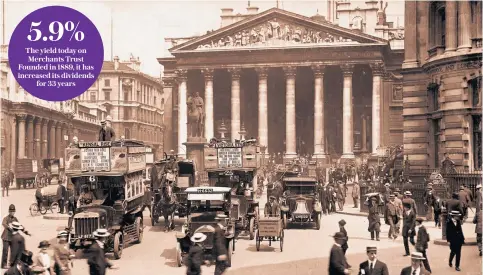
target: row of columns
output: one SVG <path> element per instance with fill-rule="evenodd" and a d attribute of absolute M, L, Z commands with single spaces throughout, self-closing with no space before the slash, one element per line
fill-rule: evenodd
<path fill-rule="evenodd" d="M 324 79 L 325 65 L 313 65 L 315 92 L 314 113 L 314 158 L 326 158 L 325 145 L 324 104 Z M 346 64 L 341 66 L 343 76 L 343 158 L 353 158 L 353 138 L 353 124 L 352 77 L 354 65 Z M 296 110 L 295 96 L 296 66 L 283 67 L 286 79 L 286 146 L 285 151 L 286 157 L 296 157 Z M 384 71 L 383 63 L 370 64 L 373 72 L 372 113 L 372 143 L 373 153 L 377 153 L 377 149 L 380 145 L 381 128 L 380 121 L 382 78 Z M 268 147 L 268 91 L 267 86 L 268 68 L 254 68 L 258 75 L 258 133 L 260 145 Z M 185 155 L 184 144 L 187 140 L 187 69 L 176 70 L 178 83 L 178 154 Z M 231 140 L 238 139 L 241 125 L 240 116 L 241 111 L 240 94 L 240 78 L 241 68 L 228 69 L 232 76 L 231 95 Z M 214 137 L 214 113 L 213 90 L 213 77 L 214 69 L 202 69 L 205 80 L 205 124 L 205 138 L 208 140 Z"/>
<path fill-rule="evenodd" d="M 15 150 L 16 146 L 15 143 L 11 143 L 12 149 L 12 153 L 11 157 L 14 164 L 16 158 L 42 159 L 49 158 L 59 158 L 63 157 L 65 145 L 64 136 L 68 135 L 69 131 L 69 127 L 72 128 L 72 126 L 65 123 L 57 122 L 52 120 L 39 117 L 30 116 L 25 114 L 19 114 L 21 115 L 16 115 L 12 124 L 12 141 L 14 142 L 18 141 L 18 150 Z M 18 124 L 18 139 L 16 136 L 17 132 L 16 130 Z"/>

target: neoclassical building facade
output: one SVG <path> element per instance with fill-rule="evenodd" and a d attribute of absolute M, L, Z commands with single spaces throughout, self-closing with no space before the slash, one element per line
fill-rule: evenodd
<path fill-rule="evenodd" d="M 482 104 L 481 85 L 482 45 L 482 1 L 405 1 L 405 50 L 403 67 L 404 83 L 403 91 L 404 121 L 404 152 L 409 158 L 412 167 L 437 168 L 445 157 L 449 157 L 459 169 L 473 170 L 482 168 L 481 125 Z"/>
<path fill-rule="evenodd" d="M 204 100 L 204 135 L 206 139 L 219 136 L 218 129 L 222 122 L 227 126 L 231 140 L 239 139 L 241 128 L 246 129 L 248 137 L 258 138 L 261 144 L 267 147 L 269 153 L 283 153 L 288 159 L 298 154 L 305 154 L 322 159 L 331 157 L 353 158 L 359 152 L 376 153 L 379 147 L 402 143 L 402 77 L 399 73 L 403 56 L 402 50 L 392 50 L 389 40 L 364 33 L 358 29 L 344 28 L 327 21 L 320 15 L 308 17 L 275 8 L 259 13 L 251 13 L 249 6 L 248 15 L 226 24 L 222 28 L 198 37 L 171 40 L 175 45 L 169 50 L 172 56 L 157 59 L 164 67 L 164 86 L 172 90 L 174 118 L 174 125 L 179 125 L 175 135 L 179 155 L 186 153 L 183 143 L 187 141 L 188 99 L 198 93 Z M 225 8 L 221 19 L 229 17 Z"/>

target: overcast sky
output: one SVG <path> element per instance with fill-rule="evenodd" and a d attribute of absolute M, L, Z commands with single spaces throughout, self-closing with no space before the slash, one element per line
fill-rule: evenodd
<path fill-rule="evenodd" d="M 163 39 L 167 37 L 183 37 L 206 33 L 205 31 L 220 28 L 220 8 L 233 8 L 235 13 L 245 13 L 248 2 L 253 6 L 260 7 L 259 12 L 275 7 L 277 1 L 162 1 L 74 1 L 70 0 L 58 1 L 52 1 L 32 0 L 28 1 L 14 0 L 6 0 L 5 24 L 6 40 L 7 44 L 16 25 L 29 13 L 39 8 L 51 5 L 62 5 L 77 9 L 83 13 L 95 23 L 103 39 L 105 51 L 105 59 L 110 61 L 111 53 L 111 43 L 113 48 L 112 52 L 123 60 L 128 59 L 131 52 L 135 57 L 139 56 L 142 62 L 141 71 L 155 76 L 159 76 L 161 68 L 155 58 L 165 56 L 168 46 Z M 318 11 L 322 16 L 326 14 L 326 1 L 301 0 L 299 1 L 279 1 L 280 8 L 307 16 L 315 15 Z M 388 21 L 399 22 L 402 26 L 404 18 L 404 1 L 390 0 L 387 10 Z M 113 21 L 112 43 L 111 42 L 111 14 Z M 360 3 L 361 8 L 365 6 L 364 1 L 351 1 Z"/>

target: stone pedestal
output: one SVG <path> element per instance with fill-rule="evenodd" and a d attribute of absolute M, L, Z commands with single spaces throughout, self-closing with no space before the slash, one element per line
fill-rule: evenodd
<path fill-rule="evenodd" d="M 186 142 L 182 144 L 186 146 L 186 158 L 194 161 L 196 166 L 196 171 L 201 172 L 199 171 L 204 171 L 204 148 L 207 143 L 206 139 L 202 137 L 189 137 L 187 142 Z"/>

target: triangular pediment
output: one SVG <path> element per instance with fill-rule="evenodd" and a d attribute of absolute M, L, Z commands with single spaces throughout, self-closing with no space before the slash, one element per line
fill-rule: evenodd
<path fill-rule="evenodd" d="M 311 18 L 276 8 L 274 8 L 196 38 L 191 39 L 171 48 L 170 52 L 174 54 L 178 52 L 189 51 L 195 51 L 240 49 L 278 47 L 291 47 L 304 46 L 308 47 L 319 46 L 330 46 L 364 44 L 388 44 L 386 40 L 356 31 L 337 26 L 325 21 L 315 20 Z"/>

